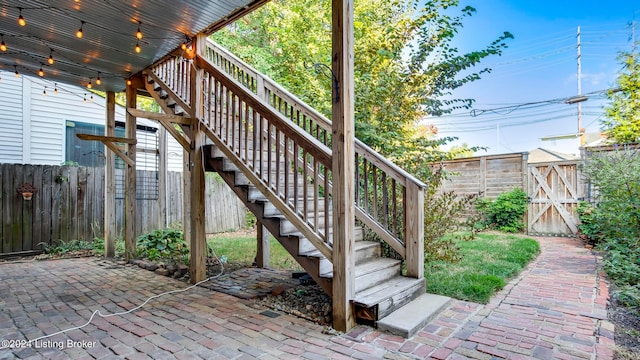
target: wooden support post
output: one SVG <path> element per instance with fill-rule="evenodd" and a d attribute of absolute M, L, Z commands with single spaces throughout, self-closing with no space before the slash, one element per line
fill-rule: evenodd
<path fill-rule="evenodd" d="M 126 163 L 125 182 L 125 223 L 124 227 L 125 241 L 125 259 L 129 260 L 135 257 L 136 253 L 136 235 L 135 231 L 136 225 L 136 168 L 135 164 L 137 148 L 135 143 L 130 143 L 126 145 L 126 154 L 128 158 L 132 160 L 132 164 Z M 132 85 L 126 86 L 126 104 L 127 108 L 137 108 L 137 98 L 136 85 L 137 81 L 132 81 Z M 136 117 L 128 113 L 126 113 L 125 137 L 131 139 L 136 139 Z"/>
<path fill-rule="evenodd" d="M 424 189 L 416 184 L 410 182 L 406 187 L 405 216 L 405 225 L 406 262 L 407 276 L 419 279 L 424 278 Z"/>
<path fill-rule="evenodd" d="M 158 209 L 158 223 L 160 227 L 164 228 L 168 226 L 167 215 L 167 209 L 166 205 L 167 201 L 167 158 L 168 154 L 167 131 L 163 126 L 160 125 L 158 135 L 158 157 L 159 155 L 158 164 L 158 199 L 157 203 Z"/>
<path fill-rule="evenodd" d="M 205 145 L 205 134 L 200 127 L 200 121 L 203 117 L 203 89 L 202 91 L 204 72 L 202 69 L 195 69 L 195 67 L 191 67 L 190 75 L 191 85 L 191 123 L 192 141 L 190 154 L 191 168 L 190 174 L 191 180 L 189 193 L 191 210 L 190 225 L 190 279 L 193 284 L 206 279 L 206 254 L 207 248 L 206 244 L 205 221 L 205 185 L 204 162 L 203 146 Z M 197 38 L 196 51 L 204 51 L 203 45 L 206 37 L 200 33 Z"/>
<path fill-rule="evenodd" d="M 104 247 L 105 257 L 115 257 L 116 220 L 115 191 L 115 156 L 113 152 L 107 150 L 105 153 L 105 184 L 104 223 Z M 106 93 L 106 109 L 105 136 L 115 137 L 115 93 L 111 91 Z"/>
<path fill-rule="evenodd" d="M 189 195 L 191 187 L 191 153 L 190 149 L 184 149 L 183 152 L 183 171 L 182 175 L 183 189 L 183 198 L 182 196 L 183 204 L 183 215 L 182 224 L 185 242 L 190 241 L 191 237 L 191 199 Z"/>
<path fill-rule="evenodd" d="M 332 0 L 332 56 L 333 84 L 332 127 L 332 170 L 333 190 L 332 194 L 333 218 L 333 326 L 336 330 L 346 332 L 355 326 L 355 314 L 351 301 L 355 295 L 355 253 L 354 232 L 355 220 L 354 197 L 355 152 L 354 143 L 354 57 L 353 42 L 354 37 L 353 10 L 354 0 Z"/>
<path fill-rule="evenodd" d="M 257 225 L 257 245 L 256 266 L 260 268 L 266 268 L 270 267 L 270 234 L 262 222 L 258 220 Z"/>

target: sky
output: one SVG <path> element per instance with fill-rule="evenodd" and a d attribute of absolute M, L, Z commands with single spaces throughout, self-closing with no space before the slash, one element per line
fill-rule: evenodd
<path fill-rule="evenodd" d="M 453 97 L 476 99 L 472 110 L 458 110 L 447 116 L 425 119 L 426 123 L 436 124 L 440 136 L 454 136 L 460 139 L 449 145 L 485 146 L 489 149 L 474 155 L 525 152 L 539 147 L 571 154 L 578 154 L 579 141 L 575 138 L 560 140 L 557 136 L 577 134 L 578 128 L 577 104 L 565 104 L 565 99 L 578 95 L 577 54 L 577 30 L 580 26 L 581 78 L 581 94 L 588 94 L 588 100 L 582 103 L 582 124 L 588 133 L 599 132 L 605 101 L 600 91 L 615 87 L 615 80 L 621 69 L 617 56 L 620 51 L 631 51 L 632 26 L 635 15 L 636 42 L 640 37 L 640 0 L 559 0 L 522 1 L 500 0 L 461 0 L 459 4 L 473 6 L 477 11 L 472 17 L 464 20 L 464 27 L 456 37 L 456 44 L 461 51 L 480 50 L 505 31 L 515 35 L 501 55 L 485 59 L 483 64 L 493 69 L 490 74 L 483 74 L 481 80 L 465 85 L 454 92 Z M 543 142 L 542 138 L 556 138 Z"/>

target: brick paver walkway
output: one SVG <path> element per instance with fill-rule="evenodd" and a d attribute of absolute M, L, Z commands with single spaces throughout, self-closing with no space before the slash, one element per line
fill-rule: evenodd
<path fill-rule="evenodd" d="M 575 240 L 560 238 L 540 238 L 542 254 L 521 276 L 514 280 L 487 305 L 457 301 L 410 340 L 380 333 L 372 328 L 361 326 L 344 335 L 325 334 L 322 327 L 289 315 L 274 317 L 249 301 L 199 287 L 150 301 L 144 308 L 125 315 L 103 318 L 97 317 L 87 326 L 32 343 L 30 348 L 18 342 L 10 341 L 12 347 L 0 350 L 0 358 L 101 359 L 349 359 L 401 359 L 424 358 L 451 359 L 471 358 L 612 359 L 613 328 L 606 320 L 607 286 L 597 273 L 595 257 Z M 184 288 L 184 283 L 133 267 L 118 266 L 96 259 L 86 258 L 37 262 L 13 262 L 0 264 L 0 337 L 1 341 L 31 339 L 84 324 L 95 310 L 110 313 L 133 308 L 151 296 L 166 291 Z"/>

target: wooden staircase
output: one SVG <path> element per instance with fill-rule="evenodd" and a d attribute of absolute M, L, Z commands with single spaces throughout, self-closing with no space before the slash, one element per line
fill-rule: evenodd
<path fill-rule="evenodd" d="M 332 248 L 331 161 L 330 139 L 331 125 L 329 121 L 279 86 L 212 42 L 208 41 L 206 47 L 193 61 L 174 56 L 164 59 L 146 71 L 146 90 L 167 113 L 187 120 L 162 123 L 185 148 L 191 145 L 192 119 L 197 118 L 198 125 L 207 136 L 208 145 L 204 146 L 204 169 L 218 173 L 256 217 L 306 271 L 331 296 L 333 291 L 333 256 L 352 256 L 355 263 L 355 296 L 350 300 L 355 306 L 357 320 L 376 322 L 425 292 L 425 281 L 422 270 L 422 191 L 424 185 L 358 141 L 356 145 L 356 214 L 360 224 L 355 230 L 354 254 L 335 254 Z M 373 231 L 401 256 L 403 260 L 381 257 L 381 244 L 377 241 L 364 241 L 363 226 Z M 199 98 L 200 107 L 192 105 L 195 98 Z"/>
<path fill-rule="evenodd" d="M 228 160 L 222 151 L 214 145 L 208 145 L 205 152 L 207 161 L 205 168 L 218 173 L 257 218 L 305 270 L 324 290 L 327 294 L 332 295 L 331 280 L 333 276 L 333 268 L 331 263 L 256 187 L 251 184 L 241 170 Z M 425 292 L 425 280 L 402 276 L 402 260 L 381 257 L 381 243 L 376 241 L 365 241 L 362 227 L 357 227 L 356 232 L 355 260 L 356 266 L 355 278 L 356 296 L 353 300 L 358 309 L 357 316 L 361 320 L 377 321 Z M 321 205 L 318 210 L 320 226 L 327 221 L 325 208 Z M 315 212 L 313 205 L 307 207 L 308 212 Z M 329 230 L 331 227 L 331 216 L 328 216 Z"/>

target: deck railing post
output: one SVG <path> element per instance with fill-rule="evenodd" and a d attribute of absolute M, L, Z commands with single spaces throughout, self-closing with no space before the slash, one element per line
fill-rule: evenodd
<path fill-rule="evenodd" d="M 404 213 L 405 215 L 405 236 L 407 276 L 420 279 L 424 277 L 424 189 L 420 186 L 409 181 L 406 186 L 405 205 Z"/>

